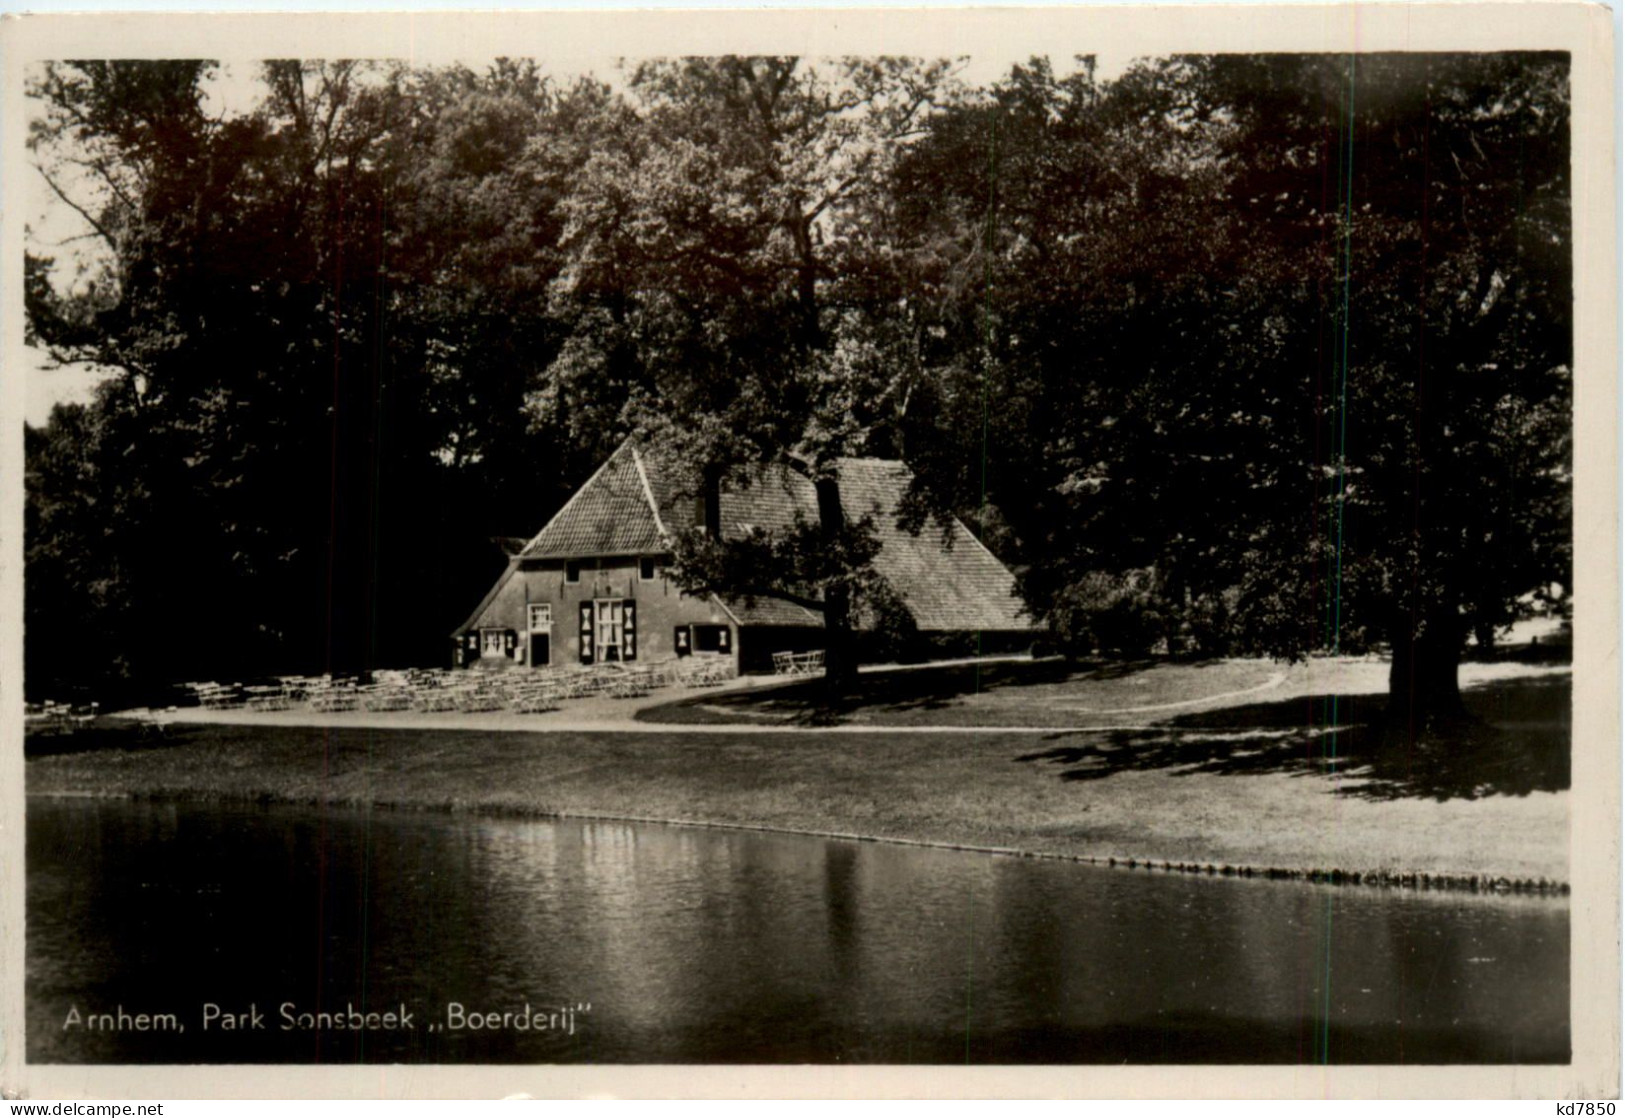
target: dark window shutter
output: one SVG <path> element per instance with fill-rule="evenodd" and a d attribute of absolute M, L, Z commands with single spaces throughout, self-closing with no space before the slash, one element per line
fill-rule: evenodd
<path fill-rule="evenodd" d="M 636 606 L 634 601 L 628 600 L 623 604 L 624 614 L 624 621 L 622 638 L 623 642 L 623 659 L 629 661 L 635 660 L 637 651 L 637 636 L 635 620 L 635 614 Z"/>
<path fill-rule="evenodd" d="M 508 658 L 512 658 L 517 648 L 517 631 L 510 629 L 504 631 L 504 653 Z"/>
<path fill-rule="evenodd" d="M 593 602 L 589 601 L 582 601 L 579 606 L 580 632 L 580 662 L 584 664 L 592 664 L 594 660 Z"/>
<path fill-rule="evenodd" d="M 674 629 L 674 648 L 677 656 L 687 656 L 691 653 L 690 642 L 690 629 L 686 626 L 679 626 Z"/>
<path fill-rule="evenodd" d="M 720 626 L 718 637 L 718 651 L 725 654 L 730 653 L 730 629 L 726 626 Z"/>

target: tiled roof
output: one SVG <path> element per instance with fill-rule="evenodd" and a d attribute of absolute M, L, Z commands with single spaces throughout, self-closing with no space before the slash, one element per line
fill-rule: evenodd
<path fill-rule="evenodd" d="M 738 623 L 745 625 L 797 627 L 823 627 L 823 616 L 791 602 L 765 597 L 757 597 L 749 606 L 741 599 L 717 598 Z"/>
<path fill-rule="evenodd" d="M 897 509 L 913 478 L 906 465 L 896 461 L 852 458 L 839 462 L 843 508 L 851 521 L 872 514 L 881 547 L 874 561 L 877 570 L 903 599 L 922 631 L 1004 630 L 1034 628 L 1015 592 L 1014 576 L 957 520 L 946 544 L 941 527 L 929 521 L 917 535 L 897 527 Z M 695 501 L 678 495 L 678 487 L 659 470 L 657 457 L 640 455 L 629 441 L 623 445 L 525 548 L 524 557 L 574 558 L 655 553 L 666 550 L 663 531 L 682 532 L 695 525 Z M 774 531 L 792 526 L 798 511 L 809 523 L 818 520 L 813 483 L 785 467 L 766 467 L 748 485 L 729 487 L 720 496 L 723 537 L 739 537 L 755 527 Z M 816 625 L 821 619 L 805 609 L 774 599 L 759 598 L 751 608 L 736 600 L 727 606 L 743 624 Z"/>
<path fill-rule="evenodd" d="M 817 521 L 816 499 L 811 483 L 788 468 L 764 467 L 748 485 L 741 487 L 728 486 L 720 493 L 719 512 L 723 538 L 742 538 L 754 528 L 777 531 L 793 527 L 798 509 L 809 522 Z M 674 532 L 688 531 L 698 523 L 696 503 L 692 498 L 678 497 L 674 483 L 662 474 L 658 457 L 644 456 L 642 460 L 666 528 Z"/>
<path fill-rule="evenodd" d="M 898 505 L 913 480 L 910 470 L 900 462 L 875 459 L 845 459 L 840 466 L 842 505 L 851 521 L 871 513 L 881 546 L 873 562 L 877 571 L 903 599 L 921 631 L 1015 630 L 1034 627 L 1016 593 L 1014 575 L 956 519 L 945 543 L 942 528 L 929 519 L 917 535 L 897 526 Z"/>
<path fill-rule="evenodd" d="M 520 557 L 568 559 L 657 553 L 665 549 L 631 441 L 624 442 L 523 549 Z"/>

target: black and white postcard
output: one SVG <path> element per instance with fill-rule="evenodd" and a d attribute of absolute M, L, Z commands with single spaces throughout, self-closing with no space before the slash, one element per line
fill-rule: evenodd
<path fill-rule="evenodd" d="M 1515 5 L 36 17 L 3 25 L 4 685 L 3 1089 L 10 1097 L 885 1094 L 1615 1097 L 1619 1093 L 1618 322 L 1611 22 L 1605 8 Z"/>

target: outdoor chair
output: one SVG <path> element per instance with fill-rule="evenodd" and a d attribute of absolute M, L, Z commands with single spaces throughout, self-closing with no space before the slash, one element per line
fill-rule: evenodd
<path fill-rule="evenodd" d="M 499 688 L 508 709 L 523 712 L 525 708 L 531 704 L 540 692 L 540 681 L 529 672 L 516 673 L 513 679 L 505 681 Z"/>
<path fill-rule="evenodd" d="M 648 686 L 652 690 L 670 686 L 678 681 L 679 661 L 674 657 L 667 658 L 644 665 L 643 670 Z"/>
<path fill-rule="evenodd" d="M 499 689 L 485 682 L 480 682 L 459 690 L 458 694 L 457 709 L 469 713 L 480 713 L 501 710 L 507 705 Z"/>
<path fill-rule="evenodd" d="M 356 709 L 358 700 L 354 681 L 320 678 L 310 690 L 310 709 L 321 712 L 331 712 L 350 711 Z"/>
<path fill-rule="evenodd" d="M 606 691 L 613 698 L 635 698 L 648 694 L 649 688 L 646 675 L 641 670 L 633 668 L 623 668 L 608 679 Z"/>
<path fill-rule="evenodd" d="M 186 685 L 193 693 L 199 705 L 204 708 L 214 710 L 225 709 L 235 705 L 238 701 L 237 684 L 207 683 L 190 683 Z"/>
<path fill-rule="evenodd" d="M 415 695 L 426 690 L 438 689 L 444 684 L 440 673 L 425 669 L 410 669 L 402 674 L 404 686 Z"/>
<path fill-rule="evenodd" d="M 457 696 L 454 688 L 438 686 L 431 687 L 421 687 L 413 691 L 411 701 L 413 709 L 425 712 L 444 712 L 458 709 Z"/>
<path fill-rule="evenodd" d="M 64 704 L 48 700 L 25 714 L 25 726 L 29 732 L 39 734 L 51 734 L 71 732 L 74 727 L 74 723 L 69 706 Z"/>
<path fill-rule="evenodd" d="M 405 687 L 395 683 L 385 683 L 362 689 L 359 696 L 363 708 L 369 711 L 394 711 L 408 709 L 411 705 L 411 693 Z"/>
<path fill-rule="evenodd" d="M 251 711 L 275 711 L 286 710 L 291 706 L 282 683 L 274 685 L 258 685 L 245 688 L 245 706 Z"/>
<path fill-rule="evenodd" d="M 517 690 L 511 703 L 512 709 L 520 713 L 542 713 L 558 709 L 553 690 L 546 680 L 537 680 Z"/>
<path fill-rule="evenodd" d="M 603 690 L 607 681 L 601 669 L 597 666 L 576 670 L 571 677 L 573 697 L 589 697 Z"/>
<path fill-rule="evenodd" d="M 775 674 L 794 676 L 809 676 L 821 673 L 824 669 L 824 652 L 819 650 L 804 652 L 778 652 L 772 654 L 772 661 Z"/>
<path fill-rule="evenodd" d="M 718 657 L 693 657 L 690 665 L 684 671 L 684 683 L 691 687 L 708 687 L 720 685 L 731 673 L 731 661 Z"/>

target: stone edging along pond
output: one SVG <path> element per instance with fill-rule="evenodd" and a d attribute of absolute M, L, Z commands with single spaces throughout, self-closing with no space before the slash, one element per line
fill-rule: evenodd
<path fill-rule="evenodd" d="M 803 836 L 854 842 L 877 843 L 1035 860 L 1064 861 L 1116 869 L 1154 871 L 1248 879 L 1287 880 L 1322 885 L 1359 886 L 1497 894 L 1568 896 L 1570 885 L 1544 878 L 1514 879 L 1502 876 L 1411 871 L 1345 871 L 1334 868 L 1293 869 L 1110 856 L 1064 854 L 979 845 L 756 825 L 629 816 L 548 812 L 549 818 L 614 821 Z"/>
<path fill-rule="evenodd" d="M 1398 870 L 1350 871 L 1335 867 L 1290 868 L 1100 855 L 1068 854 L 992 846 L 751 824 L 606 813 L 571 812 L 509 805 L 364 801 L 345 798 L 326 801 L 264 793 L 236 796 L 219 794 L 47 792 L 29 794 L 30 798 L 123 799 L 145 802 L 210 802 L 294 806 L 326 806 L 354 810 L 370 808 L 427 812 L 464 813 L 491 817 L 613 822 L 797 836 L 843 841 L 894 845 L 1034 860 L 1071 862 L 1106 868 L 1241 879 L 1284 881 L 1345 887 L 1359 886 L 1433 892 L 1534 896 L 1549 898 L 1567 897 L 1571 891 L 1569 883 L 1548 879 Z"/>

